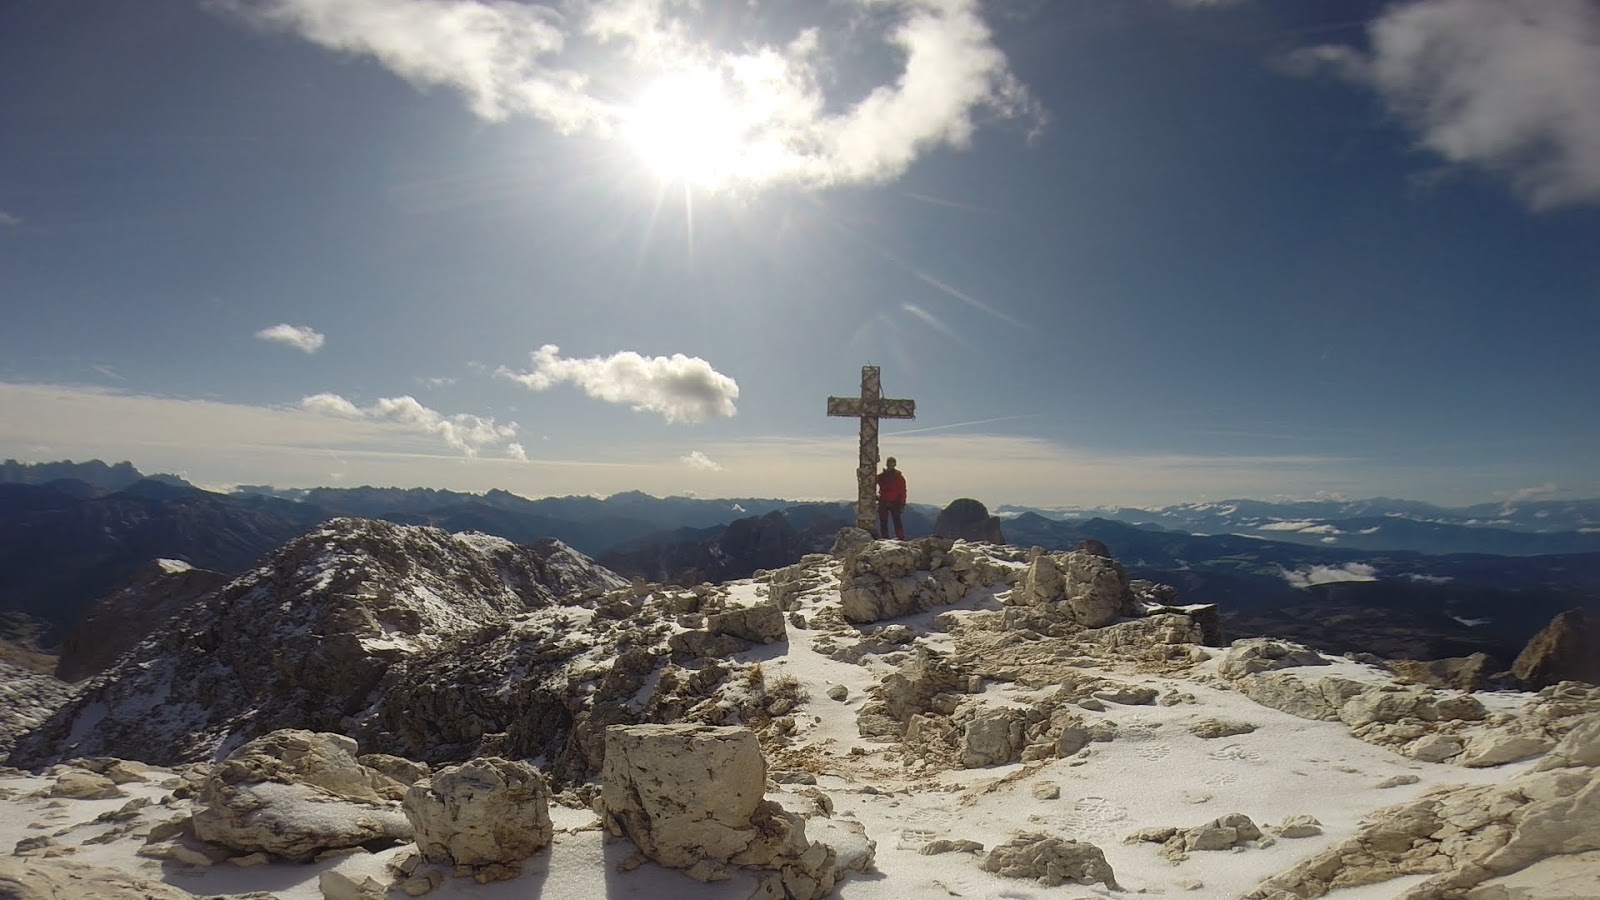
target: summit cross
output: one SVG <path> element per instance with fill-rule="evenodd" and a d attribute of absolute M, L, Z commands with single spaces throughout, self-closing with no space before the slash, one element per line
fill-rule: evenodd
<path fill-rule="evenodd" d="M 915 400 L 882 398 L 879 366 L 862 366 L 860 397 L 829 397 L 827 401 L 827 415 L 860 418 L 860 445 L 858 470 L 857 527 L 874 534 L 876 498 L 875 476 L 879 459 L 879 418 L 915 419 Z"/>

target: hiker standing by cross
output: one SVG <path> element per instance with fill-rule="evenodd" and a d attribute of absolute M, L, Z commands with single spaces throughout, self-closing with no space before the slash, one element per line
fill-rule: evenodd
<path fill-rule="evenodd" d="M 859 398 L 830 396 L 827 401 L 827 416 L 856 417 L 860 419 L 860 445 L 858 471 L 857 527 L 874 534 L 876 498 L 875 476 L 879 457 L 879 418 L 915 419 L 915 401 L 907 399 L 888 399 L 881 397 L 880 371 L 878 366 L 862 366 L 861 393 Z"/>

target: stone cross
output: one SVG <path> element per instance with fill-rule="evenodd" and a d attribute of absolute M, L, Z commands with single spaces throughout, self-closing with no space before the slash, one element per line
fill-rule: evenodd
<path fill-rule="evenodd" d="M 878 366 L 862 366 L 861 397 L 829 397 L 827 401 L 827 415 L 860 418 L 860 445 L 858 471 L 857 527 L 875 533 L 876 523 L 876 474 L 879 457 L 879 418 L 915 419 L 915 401 L 907 399 L 888 399 L 881 397 L 880 371 Z"/>

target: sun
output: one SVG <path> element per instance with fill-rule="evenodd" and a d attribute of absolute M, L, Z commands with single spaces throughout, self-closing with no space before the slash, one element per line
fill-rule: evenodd
<path fill-rule="evenodd" d="M 722 187 L 736 179 L 751 156 L 751 148 L 737 103 L 727 94 L 717 73 L 707 70 L 676 72 L 656 79 L 643 89 L 624 116 L 624 133 L 629 144 L 660 180 L 708 188 Z"/>

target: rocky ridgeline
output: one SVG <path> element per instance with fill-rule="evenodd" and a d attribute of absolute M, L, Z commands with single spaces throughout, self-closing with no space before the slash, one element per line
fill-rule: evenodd
<path fill-rule="evenodd" d="M 254 570 L 167 623 L 125 655 L 13 751 L 12 764 L 32 765 L 73 756 L 113 756 L 169 764 L 211 758 L 218 749 L 285 726 L 347 733 L 355 716 L 374 705 L 377 689 L 392 666 L 413 655 L 455 646 L 462 637 L 511 616 L 586 597 L 592 600 L 624 582 L 554 540 L 524 547 L 483 535 L 451 535 L 436 529 L 336 518 L 286 545 Z"/>
<path fill-rule="evenodd" d="M 56 674 L 62 680 L 72 682 L 84 680 L 110 667 L 120 655 L 136 645 L 159 626 L 206 595 L 226 585 L 230 579 L 227 575 L 172 560 L 160 559 L 147 563 L 127 581 L 89 607 L 63 638 Z"/>

